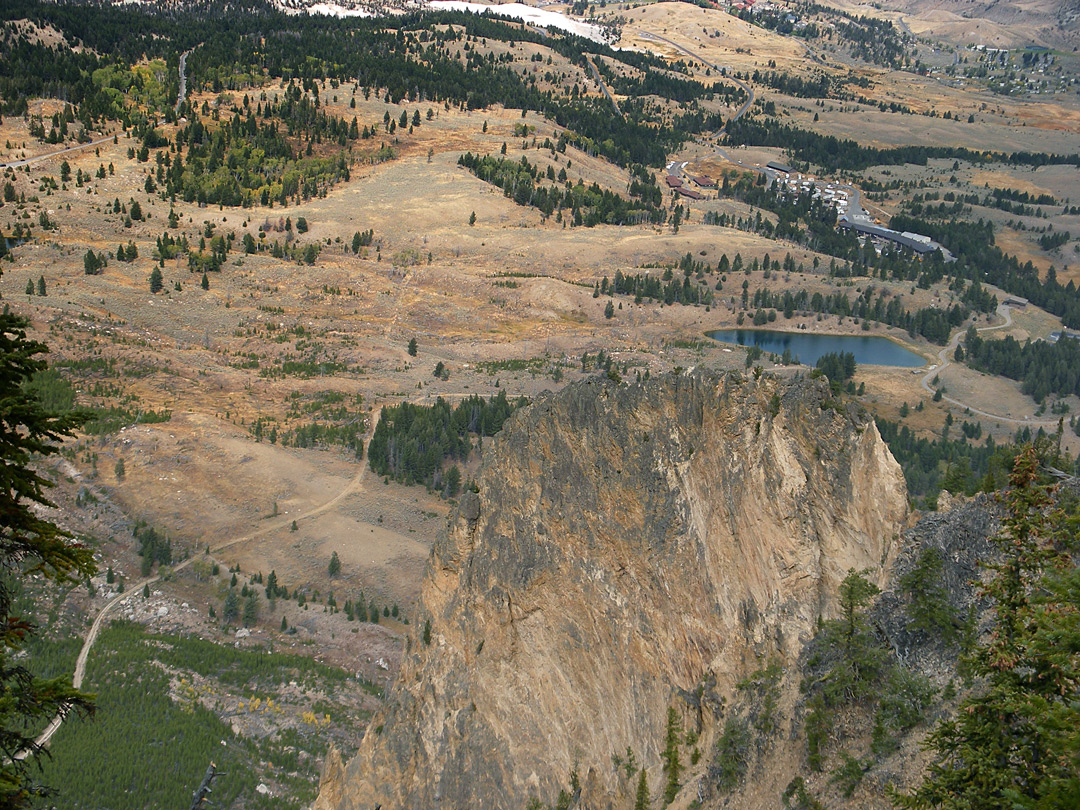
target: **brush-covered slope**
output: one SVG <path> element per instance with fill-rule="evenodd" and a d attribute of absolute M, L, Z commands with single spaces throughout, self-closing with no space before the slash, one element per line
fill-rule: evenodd
<path fill-rule="evenodd" d="M 518 412 L 486 452 L 477 492 L 465 495 L 432 555 L 423 585 L 422 606 L 397 684 L 348 767 L 328 766 L 319 808 L 523 808 L 533 797 L 550 805 L 576 769 L 581 787 L 574 801 L 587 808 L 626 802 L 611 755 L 630 748 L 658 787 L 667 712 L 677 697 L 683 712 L 703 695 L 730 695 L 735 683 L 770 658 L 794 662 L 821 615 L 834 616 L 836 587 L 849 569 L 871 569 L 881 583 L 907 510 L 903 477 L 868 415 L 832 401 L 825 381 L 692 372 L 627 386 L 602 379 L 573 385 Z M 708 727 L 712 713 L 701 711 L 698 718 Z"/>

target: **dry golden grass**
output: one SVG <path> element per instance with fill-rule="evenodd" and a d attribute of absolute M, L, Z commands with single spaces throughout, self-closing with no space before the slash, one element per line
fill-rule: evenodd
<path fill-rule="evenodd" d="M 258 530 L 276 505 L 281 515 L 302 513 L 334 497 L 359 467 L 337 450 L 299 450 L 253 441 L 249 427 L 259 417 L 285 421 L 289 396 L 331 389 L 363 397 L 364 409 L 442 395 L 536 394 L 555 385 L 551 372 L 558 365 L 566 381 L 579 377 L 582 352 L 610 351 L 634 373 L 700 364 L 742 368 L 744 351 L 686 347 L 706 331 L 735 325 L 741 284 L 857 294 L 865 280 L 845 285 L 819 274 L 730 275 L 712 309 L 616 301 L 615 318 L 604 318 L 605 297 L 592 298 L 594 282 L 677 261 L 686 254 L 713 265 L 721 255 L 781 259 L 787 251 L 810 268 L 813 254 L 736 230 L 701 225 L 703 211 L 719 209 L 746 216 L 750 209 L 732 201 L 693 203 L 683 228 L 621 227 L 572 228 L 515 203 L 455 164 L 460 153 L 505 154 L 622 193 L 626 173 L 572 148 L 556 156 L 538 146 L 560 128 L 533 113 L 497 108 L 469 113 L 433 104 L 389 105 L 344 86 L 319 93 L 329 112 L 381 129 L 384 115 L 421 114 L 421 127 L 357 144 L 351 180 L 302 205 L 231 211 L 176 202 L 181 232 L 197 245 L 207 221 L 220 233 L 257 234 L 260 224 L 305 216 L 311 229 L 299 242 L 319 242 L 323 251 L 313 267 L 235 251 L 205 292 L 180 260 L 166 263 L 164 293 L 152 297 L 147 286 L 155 240 L 165 229 L 170 205 L 141 191 L 148 165 L 127 159 L 128 138 L 36 163 L 13 182 L 38 204 L 0 206 L 0 226 L 6 231 L 25 213 L 38 238 L 16 250 L 0 281 L 3 300 L 29 315 L 60 361 L 98 353 L 122 363 L 158 366 L 150 373 L 107 380 L 144 408 L 173 410 L 171 423 L 136 427 L 94 444 L 106 480 L 126 509 L 188 541 L 208 541 Z M 346 563 L 348 584 L 376 589 L 405 605 L 415 594 L 420 564 L 448 506 L 422 489 L 386 485 L 372 476 L 340 508 L 300 525 L 295 533 L 279 529 L 229 550 L 227 558 L 250 570 L 275 568 L 292 583 L 327 588 L 326 561 L 335 549 Z M 632 10 L 623 42 L 648 29 L 685 44 L 711 62 L 749 71 L 775 58 L 782 69 L 802 69 L 802 45 L 753 28 L 728 15 L 675 2 Z M 859 373 L 883 412 L 921 396 L 916 377 L 905 371 L 874 369 Z M 286 357 L 310 353 L 345 364 L 349 371 L 312 379 L 262 377 Z M 112 163 L 116 173 L 48 196 L 37 190 L 42 176 L 58 177 L 61 159 L 88 174 Z M 141 257 L 131 264 L 112 261 L 102 276 L 84 276 L 81 260 L 87 249 L 108 253 L 133 239 Z M 859 137 L 887 143 L 913 121 L 941 126 L 941 119 L 866 116 Z M 874 281 L 913 308 L 951 303 L 950 295 Z M 16 144 L 5 155 L 44 153 L 51 147 L 30 144 L 23 120 L 7 117 L 0 135 Z M 862 332 L 852 321 L 801 316 L 777 325 L 832 332 Z M 138 199 L 150 219 L 127 229 L 107 205 Z M 714 177 L 724 169 L 706 147 L 688 145 L 683 156 Z M 856 126 L 856 113 L 822 112 L 822 129 Z M 1029 181 L 1060 196 L 1070 179 L 1046 173 Z M 355 232 L 371 229 L 376 243 L 356 257 L 347 249 Z M 397 158 L 375 166 L 363 159 L 383 142 L 395 147 Z M 741 160 L 762 163 L 780 154 L 775 150 L 738 150 Z M 27 298 L 22 289 L 43 274 L 49 296 Z M 533 360 L 532 370 L 487 369 L 481 364 Z M 35 223 L 43 209 L 60 227 L 43 233 Z M 107 472 L 123 457 L 128 475 L 120 482 Z M 451 369 L 446 382 L 431 376 L 436 361 Z M 874 325 L 872 332 L 906 340 L 903 332 Z M 417 359 L 405 352 L 411 337 L 421 344 Z M 931 357 L 937 348 L 916 342 L 915 349 Z M 513 133 L 522 123 L 534 129 L 523 139 Z M 927 129 L 925 138 L 942 139 L 942 129 Z M 259 368 L 240 367 L 256 355 Z M 262 88 L 271 99 L 279 86 Z"/>

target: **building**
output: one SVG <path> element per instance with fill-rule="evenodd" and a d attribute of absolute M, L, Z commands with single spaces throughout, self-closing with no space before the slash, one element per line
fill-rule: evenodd
<path fill-rule="evenodd" d="M 670 174 L 665 177 L 665 181 L 669 188 L 679 188 L 683 185 L 683 181 L 678 177 Z"/>
<path fill-rule="evenodd" d="M 1055 331 L 1050 334 L 1048 340 L 1051 343 L 1055 343 L 1064 338 L 1076 340 L 1080 341 L 1080 332 L 1071 332 L 1067 330 L 1062 331 Z"/>
<path fill-rule="evenodd" d="M 892 242 L 915 252 L 921 256 L 933 252 L 939 248 L 929 238 L 919 234 L 903 233 L 886 228 L 879 225 L 841 219 L 838 223 L 839 227 L 867 236 Z"/>

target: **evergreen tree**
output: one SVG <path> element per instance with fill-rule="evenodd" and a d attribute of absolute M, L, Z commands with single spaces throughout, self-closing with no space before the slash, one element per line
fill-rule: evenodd
<path fill-rule="evenodd" d="M 35 287 L 32 279 L 27 279 L 25 290 L 25 294 L 28 296 L 34 295 L 35 291 Z"/>
<path fill-rule="evenodd" d="M 231 623 L 236 620 L 239 614 L 239 599 L 234 589 L 230 588 L 224 602 L 222 613 L 222 618 L 225 623 Z"/>
<path fill-rule="evenodd" d="M 149 280 L 150 290 L 153 295 L 159 292 L 163 289 L 163 277 L 159 268 L 155 267 L 151 273 Z"/>
<path fill-rule="evenodd" d="M 244 601 L 243 614 L 243 623 L 245 627 L 249 627 L 255 624 L 259 615 L 259 606 L 257 593 L 252 590 Z"/>
<path fill-rule="evenodd" d="M 1077 541 L 1075 501 L 1072 508 L 1071 527 L 1061 513 L 1051 513 L 1050 489 L 1039 481 L 1039 458 L 1030 445 L 1017 456 L 1010 480 L 1011 488 L 1003 497 L 1006 512 L 998 540 L 1003 560 L 989 567 L 996 573 L 983 592 L 993 600 L 994 626 L 988 640 L 966 657 L 965 666 L 979 679 L 971 696 L 961 703 L 954 717 L 941 723 L 929 737 L 929 747 L 936 755 L 922 784 L 911 793 L 893 797 L 899 808 L 949 807 L 959 810 L 999 810 L 1069 808 L 1080 806 L 1080 602 L 1080 570 L 1073 555 Z"/>
<path fill-rule="evenodd" d="M 142 594 L 144 598 L 149 598 L 150 596 L 150 592 L 149 585 L 148 583 L 144 585 L 144 586 Z"/>
<path fill-rule="evenodd" d="M 669 707 L 667 717 L 667 725 L 665 739 L 665 749 L 663 753 L 664 769 L 666 776 L 666 783 L 664 795 L 664 806 L 671 804 L 678 792 L 681 769 L 678 750 L 680 729 L 677 710 L 673 707 Z"/>
<path fill-rule="evenodd" d="M 332 555 L 328 565 L 328 570 L 329 576 L 333 577 L 340 573 L 341 569 L 341 563 L 336 550 Z"/>
<path fill-rule="evenodd" d="M 650 810 L 649 791 L 647 779 L 647 774 L 645 768 L 641 768 L 640 772 L 635 799 L 634 810 Z"/>
<path fill-rule="evenodd" d="M 200 285 L 203 290 L 208 290 L 210 286 L 209 281 L 207 274 L 203 272 L 201 279 Z"/>
<path fill-rule="evenodd" d="M 46 296 L 46 284 L 43 276 L 39 276 L 37 283 L 37 295 L 42 296 Z"/>
<path fill-rule="evenodd" d="M 286 617 L 283 614 L 281 621 L 280 628 L 281 632 L 286 632 L 288 629 L 288 625 Z"/>
<path fill-rule="evenodd" d="M 0 618 L 0 808 L 26 807 L 34 797 L 47 794 L 49 790 L 32 779 L 31 767 L 41 752 L 32 736 L 43 721 L 75 711 L 92 711 L 91 697 L 72 689 L 69 675 L 46 681 L 33 676 L 19 658 L 21 649 L 36 629 L 31 617 L 13 613 L 13 595 L 10 584 L 14 578 L 39 575 L 58 582 L 82 582 L 95 572 L 91 550 L 71 540 L 71 536 L 35 512 L 38 506 L 52 507 L 44 492 L 51 483 L 29 466 L 33 457 L 53 455 L 56 441 L 71 435 L 83 418 L 79 413 L 61 416 L 47 411 L 25 386 L 34 374 L 46 370 L 46 363 L 36 356 L 48 351 L 44 344 L 26 339 L 27 322 L 5 308 L 0 314 L 0 464 L 4 483 L 0 491 Z M 20 750 L 29 753 L 23 760 L 13 758 Z"/>
<path fill-rule="evenodd" d="M 410 339 L 407 349 L 409 355 L 416 358 L 418 351 L 418 344 L 415 337 Z"/>

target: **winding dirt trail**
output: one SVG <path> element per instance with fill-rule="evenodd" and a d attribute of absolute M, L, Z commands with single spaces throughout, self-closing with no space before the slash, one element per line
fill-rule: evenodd
<path fill-rule="evenodd" d="M 112 140 L 116 135 L 109 135 L 82 144 L 78 144 L 27 158 L 19 159 L 6 162 L 0 162 L 0 168 L 17 168 L 29 165 L 61 155 L 83 150 Z"/>
<path fill-rule="evenodd" d="M 257 529 L 241 536 L 229 539 L 210 548 L 210 553 L 216 553 L 291 525 L 294 520 L 298 522 L 319 516 L 332 509 L 349 496 L 360 490 L 369 468 L 366 460 L 361 462 L 359 470 L 333 498 L 298 515 L 285 517 L 269 522 Z M 104 605 L 95 618 L 86 636 L 76 661 L 72 684 L 75 689 L 80 689 L 84 680 L 88 657 L 99 634 L 111 612 L 122 601 L 143 588 L 160 580 L 160 575 L 146 578 L 135 583 L 126 591 L 115 596 Z M 62 718 L 58 716 L 51 721 L 35 741 L 38 746 L 45 746 L 62 724 Z M 365 438 L 365 446 L 369 445 L 381 412 L 381 407 L 375 407 L 372 412 L 369 430 Z M 172 567 L 174 572 L 183 570 L 201 556 L 197 551 L 192 556 Z M 22 760 L 29 756 L 29 749 L 16 754 L 15 759 Z M 196 549 L 202 547 L 197 542 Z"/>
<path fill-rule="evenodd" d="M 1038 427 L 1057 427 L 1058 420 L 1040 420 L 1029 418 L 1015 418 L 983 411 L 969 404 L 943 394 L 941 398 L 948 403 L 970 410 L 974 414 L 1005 423 Z M 947 346 L 938 352 L 939 364 L 927 372 L 921 380 L 922 387 L 929 393 L 934 394 L 935 390 L 930 381 L 947 368 L 953 362 L 948 359 L 955 351 L 964 333 L 958 330 Z M 1011 308 L 1005 304 L 1000 304 L 997 311 L 1004 319 L 1003 323 L 976 329 L 980 333 L 1011 327 L 1012 323 Z"/>

